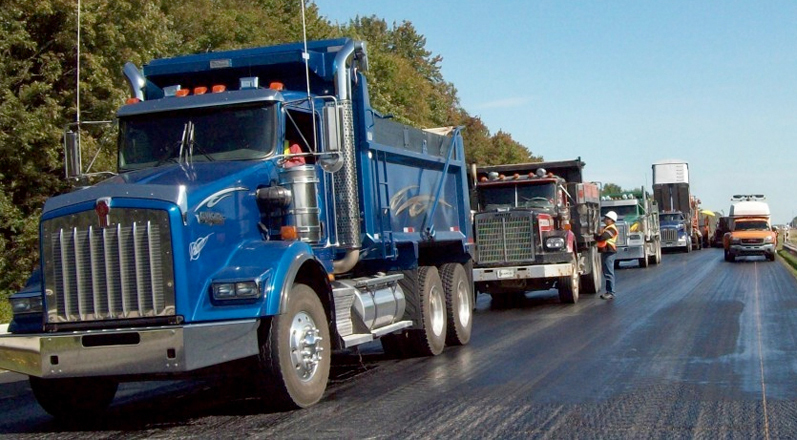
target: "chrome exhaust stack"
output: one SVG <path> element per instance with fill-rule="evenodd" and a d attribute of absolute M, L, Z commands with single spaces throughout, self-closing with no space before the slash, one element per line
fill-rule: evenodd
<path fill-rule="evenodd" d="M 365 43 L 360 41 L 349 41 L 338 53 L 335 59 L 335 76 L 336 92 L 341 107 L 340 112 L 342 147 L 340 152 L 343 165 L 341 169 L 334 174 L 334 189 L 337 196 L 335 200 L 336 220 L 338 234 L 337 239 L 340 247 L 347 250 L 345 257 L 334 262 L 334 274 L 349 272 L 359 260 L 359 250 L 361 246 L 360 213 L 355 146 L 351 83 L 358 67 L 367 70 L 367 56 L 365 52 Z"/>

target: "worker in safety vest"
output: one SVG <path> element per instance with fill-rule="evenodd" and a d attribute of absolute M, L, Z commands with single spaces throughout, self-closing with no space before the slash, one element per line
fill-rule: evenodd
<path fill-rule="evenodd" d="M 601 232 L 595 236 L 601 257 L 603 268 L 603 275 L 605 280 L 606 292 L 599 296 L 603 299 L 613 299 L 615 295 L 615 263 L 617 247 L 616 244 L 617 237 L 619 232 L 615 224 L 617 220 L 617 215 L 614 211 L 610 211 L 605 214 L 603 220 L 605 225 Z"/>

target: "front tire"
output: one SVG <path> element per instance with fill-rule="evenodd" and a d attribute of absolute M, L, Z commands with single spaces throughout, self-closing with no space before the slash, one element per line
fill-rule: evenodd
<path fill-rule="evenodd" d="M 457 263 L 448 263 L 440 267 L 440 274 L 446 299 L 447 327 L 446 343 L 450 345 L 464 345 L 468 343 L 471 337 L 473 310 L 471 286 L 464 267 Z"/>
<path fill-rule="evenodd" d="M 595 246 L 591 246 L 588 252 L 588 257 L 590 261 L 591 272 L 581 277 L 581 285 L 583 293 L 592 294 L 596 293 L 601 289 L 602 273 L 601 260 L 599 255 Z"/>
<path fill-rule="evenodd" d="M 306 408 L 318 402 L 325 391 L 330 371 L 331 341 L 326 313 L 316 293 L 308 285 L 296 283 L 293 287 L 288 297 L 285 313 L 274 317 L 269 321 L 264 321 L 261 334 L 259 364 L 262 382 L 260 388 L 262 398 L 272 401 L 276 400 L 278 405 L 285 408 Z"/>
<path fill-rule="evenodd" d="M 565 303 L 577 303 L 579 296 L 579 285 L 580 277 L 577 268 L 578 268 L 576 255 L 573 253 L 573 271 L 572 275 L 559 278 L 557 284 L 560 302 Z"/>
<path fill-rule="evenodd" d="M 30 376 L 29 382 L 35 398 L 44 410 L 56 418 L 66 421 L 84 421 L 90 418 L 96 418 L 98 414 L 106 410 L 113 400 L 118 388 L 118 382 L 103 377 L 46 379 Z"/>

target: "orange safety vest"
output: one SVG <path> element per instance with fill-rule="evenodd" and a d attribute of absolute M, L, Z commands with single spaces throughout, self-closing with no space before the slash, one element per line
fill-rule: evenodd
<path fill-rule="evenodd" d="M 607 231 L 614 231 L 611 237 L 605 240 L 597 242 L 597 246 L 600 251 L 604 251 L 608 247 L 612 251 L 616 252 L 617 248 L 616 243 L 617 237 L 619 234 L 618 230 L 615 224 L 612 224 L 607 226 L 602 229 L 600 235 Z"/>

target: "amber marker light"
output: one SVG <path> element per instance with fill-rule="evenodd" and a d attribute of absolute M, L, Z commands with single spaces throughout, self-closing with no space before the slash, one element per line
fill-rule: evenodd
<path fill-rule="evenodd" d="M 286 241 L 293 241 L 298 240 L 298 234 L 297 230 L 295 226 L 282 226 L 280 231 L 281 233 L 281 238 Z"/>
<path fill-rule="evenodd" d="M 193 91 L 194 95 L 202 95 L 207 93 L 208 89 L 207 87 L 203 86 L 198 86 L 200 87 L 195 87 Z"/>
<path fill-rule="evenodd" d="M 224 85 L 214 85 L 212 88 L 212 93 L 220 93 L 226 91 L 226 86 Z"/>

